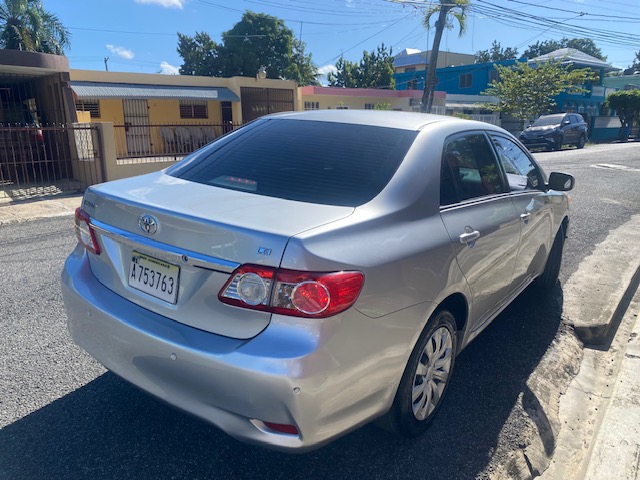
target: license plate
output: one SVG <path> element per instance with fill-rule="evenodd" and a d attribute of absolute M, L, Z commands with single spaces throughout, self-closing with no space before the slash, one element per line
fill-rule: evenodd
<path fill-rule="evenodd" d="M 177 300 L 178 284 L 179 279 L 180 267 L 152 257 L 136 252 L 132 252 L 128 282 L 130 287 L 139 290 L 152 296 L 172 304 L 176 304 Z"/>

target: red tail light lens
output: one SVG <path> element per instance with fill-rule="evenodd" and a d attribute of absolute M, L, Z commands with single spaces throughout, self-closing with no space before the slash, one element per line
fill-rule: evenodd
<path fill-rule="evenodd" d="M 78 240 L 87 250 L 98 255 L 100 254 L 100 248 L 95 236 L 94 230 L 91 225 L 91 220 L 89 215 L 79 207 L 75 210 L 75 229 Z"/>
<path fill-rule="evenodd" d="M 307 272 L 273 268 L 247 264 L 236 269 L 218 295 L 221 302 L 240 307 L 293 316 L 319 318 L 327 317 L 340 313 L 353 305 L 358 297 L 364 282 L 364 275 L 360 272 Z"/>
<path fill-rule="evenodd" d="M 290 425 L 280 424 L 269 422 L 263 422 L 266 427 L 276 432 L 281 433 L 292 435 L 298 435 L 299 433 L 297 429 L 294 425 Z"/>

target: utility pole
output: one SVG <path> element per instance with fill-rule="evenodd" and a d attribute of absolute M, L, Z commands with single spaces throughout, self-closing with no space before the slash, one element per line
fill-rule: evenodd
<path fill-rule="evenodd" d="M 108 71 L 108 65 L 107 63 L 109 59 L 109 57 L 104 57 L 105 71 L 109 72 Z"/>
<path fill-rule="evenodd" d="M 299 49 L 297 57 L 298 69 L 299 75 L 301 75 L 302 69 L 302 34 L 303 22 L 301 21 L 299 37 Z"/>

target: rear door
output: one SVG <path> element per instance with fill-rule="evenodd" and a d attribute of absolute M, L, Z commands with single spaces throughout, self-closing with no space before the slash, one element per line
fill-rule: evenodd
<path fill-rule="evenodd" d="M 445 145 L 443 158 L 441 188 L 441 215 L 455 250 L 457 261 L 470 287 L 472 294 L 472 304 L 470 322 L 472 330 L 480 328 L 492 314 L 501 308 L 512 289 L 511 285 L 519 244 L 520 222 L 503 175 L 487 136 L 482 132 L 470 132 L 449 138 Z"/>

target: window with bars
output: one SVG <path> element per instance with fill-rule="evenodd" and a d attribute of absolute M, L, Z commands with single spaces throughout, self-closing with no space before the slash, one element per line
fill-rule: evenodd
<path fill-rule="evenodd" d="M 190 100 L 180 100 L 180 119 L 208 119 L 208 110 L 206 101 Z"/>
<path fill-rule="evenodd" d="M 76 101 L 76 110 L 81 111 L 88 111 L 91 118 L 100 118 L 101 114 L 100 113 L 100 105 L 99 100 L 95 99 L 83 99 Z"/>
<path fill-rule="evenodd" d="M 335 108 L 339 110 L 341 110 L 339 109 L 345 110 L 349 109 L 349 106 L 341 105 L 340 105 Z"/>
<path fill-rule="evenodd" d="M 318 110 L 320 109 L 319 104 L 319 102 L 304 102 L 304 110 Z"/>
<path fill-rule="evenodd" d="M 373 110 L 375 107 L 373 103 L 365 103 L 364 107 L 366 111 L 367 110 Z"/>
<path fill-rule="evenodd" d="M 498 70 L 491 70 L 489 73 L 489 82 L 495 82 L 499 81 L 499 74 Z"/>

